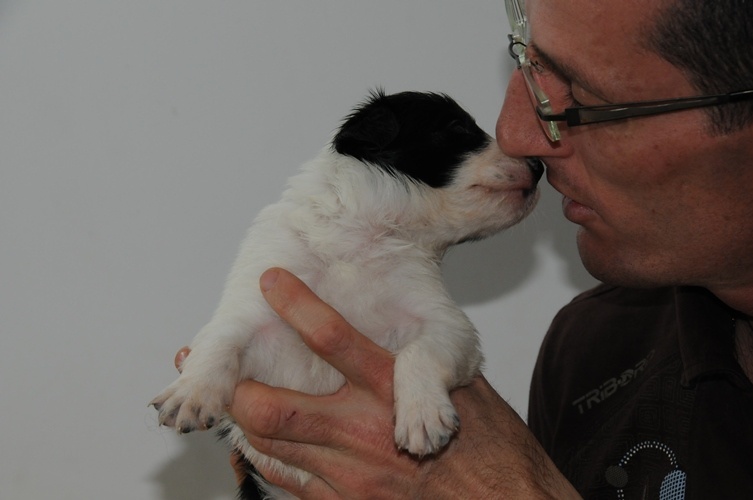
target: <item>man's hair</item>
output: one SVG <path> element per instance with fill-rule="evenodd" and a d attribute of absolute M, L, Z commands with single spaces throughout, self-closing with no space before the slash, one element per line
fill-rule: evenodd
<path fill-rule="evenodd" d="M 753 89 L 753 0 L 667 0 L 666 5 L 659 8 L 659 15 L 650 33 L 648 42 L 651 48 L 668 61 L 686 73 L 690 81 L 703 95 L 718 94 Z M 708 108 L 712 132 L 719 135 L 733 132 L 753 124 L 753 100 L 739 103 L 716 106 Z"/>

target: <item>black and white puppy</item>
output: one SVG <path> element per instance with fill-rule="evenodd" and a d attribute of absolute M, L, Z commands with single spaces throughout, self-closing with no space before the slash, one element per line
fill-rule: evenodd
<path fill-rule="evenodd" d="M 388 95 L 376 91 L 347 118 L 330 145 L 291 179 L 280 201 L 262 210 L 251 227 L 230 274 L 219 305 L 211 321 L 195 337 L 179 378 L 151 402 L 159 411 L 159 422 L 183 433 L 215 426 L 252 464 L 271 464 L 305 484 L 310 475 L 257 453 L 225 412 L 238 382 L 248 378 L 313 394 L 332 394 L 345 383 L 342 375 L 303 346 L 299 336 L 268 307 L 259 290 L 258 277 L 269 267 L 283 267 L 299 277 L 358 330 L 396 355 L 394 374 L 395 440 L 397 447 L 419 456 L 435 453 L 449 442 L 460 422 L 447 392 L 470 381 L 480 370 L 482 359 L 476 330 L 448 294 L 441 277 L 440 261 L 450 245 L 489 236 L 518 222 L 532 210 L 538 197 L 537 183 L 544 169 L 540 162 L 508 158 L 461 106 L 444 94 L 410 92 Z M 282 490 L 267 487 L 274 499 L 286 496 Z"/>

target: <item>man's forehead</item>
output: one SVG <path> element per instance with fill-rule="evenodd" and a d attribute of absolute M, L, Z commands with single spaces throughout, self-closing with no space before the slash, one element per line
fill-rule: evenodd
<path fill-rule="evenodd" d="M 628 75 L 624 73 L 634 67 L 639 68 L 643 57 L 650 55 L 655 56 L 645 44 L 645 36 L 653 20 L 649 14 L 656 11 L 658 0 L 633 0 L 626 2 L 619 0 L 526 0 L 526 6 L 531 42 L 539 54 L 543 55 L 552 66 L 572 81 L 582 83 L 591 90 L 602 88 L 604 83 L 622 80 Z"/>

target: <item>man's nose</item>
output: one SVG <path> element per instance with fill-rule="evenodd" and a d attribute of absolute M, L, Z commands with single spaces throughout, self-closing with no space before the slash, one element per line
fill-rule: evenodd
<path fill-rule="evenodd" d="M 544 159 L 555 156 L 567 156 L 570 152 L 569 147 L 563 146 L 562 141 L 552 142 L 545 135 L 532 104 L 521 72 L 516 70 L 509 81 L 504 102 L 496 126 L 496 139 L 502 151 L 509 156 L 516 157 L 540 157 Z"/>

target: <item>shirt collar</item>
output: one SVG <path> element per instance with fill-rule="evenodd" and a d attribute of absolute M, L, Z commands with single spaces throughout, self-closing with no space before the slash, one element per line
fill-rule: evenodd
<path fill-rule="evenodd" d="M 734 335 L 734 312 L 706 289 L 694 287 L 678 287 L 676 291 L 676 310 L 678 325 L 678 337 L 683 366 L 682 385 L 691 386 L 708 377 L 725 377 L 738 387 L 753 390 L 753 385 L 747 378 L 735 358 Z"/>

